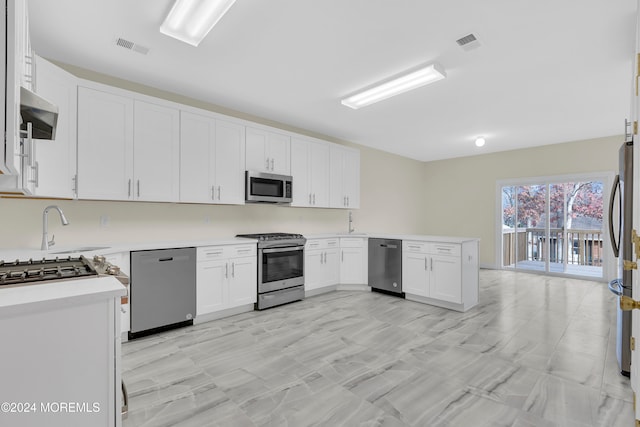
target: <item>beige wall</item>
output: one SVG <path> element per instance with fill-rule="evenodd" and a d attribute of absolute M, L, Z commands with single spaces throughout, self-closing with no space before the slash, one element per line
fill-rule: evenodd
<path fill-rule="evenodd" d="M 422 232 L 426 234 L 438 234 L 460 236 L 471 236 L 481 238 L 480 263 L 486 266 L 496 266 L 496 189 L 497 181 L 507 179 L 601 172 L 615 172 L 618 168 L 618 150 L 623 140 L 622 136 L 580 141 L 476 156 L 424 163 L 424 184 L 422 192 L 426 199 Z"/>
<path fill-rule="evenodd" d="M 623 137 L 612 137 L 455 159 L 423 163 L 248 115 L 178 95 L 67 65 L 59 64 L 80 77 L 249 120 L 359 148 L 361 152 L 361 209 L 353 210 L 356 231 L 393 233 L 419 233 L 441 235 L 481 237 L 481 265 L 495 266 L 496 181 L 503 179 L 596 172 L 611 172 L 617 170 L 617 150 Z M 55 213 L 50 213 L 50 231 L 55 234 L 59 246 L 229 237 L 239 233 L 281 231 L 306 233 L 343 232 L 347 230 L 348 214 L 346 210 L 293 208 L 260 205 L 240 206 L 172 204 L 164 203 L 72 201 L 52 201 L 0 198 L 0 248 L 36 248 L 40 246 L 42 209 L 49 204 L 55 203 L 63 208 L 72 224 L 63 229 Z M 101 217 L 108 217 L 108 225 L 101 224 Z"/>
<path fill-rule="evenodd" d="M 59 247 L 73 245 L 218 238 L 233 236 L 238 233 L 279 231 L 305 233 L 346 232 L 348 225 L 348 211 L 340 209 L 321 209 L 295 208 L 260 205 L 236 206 L 130 202 L 60 201 L 0 198 L 0 248 L 39 248 L 42 229 L 42 211 L 47 205 L 55 203 L 63 209 L 71 224 L 63 229 L 55 212 L 49 213 L 50 233 L 54 233 Z M 423 171 L 423 163 L 316 134 L 232 111 L 210 104 L 70 66 L 63 66 L 78 76 L 173 101 L 230 115 L 356 147 L 361 150 L 361 209 L 352 211 L 357 231 L 375 231 L 393 233 L 418 233 L 422 227 L 423 200 L 410 188 L 419 189 Z M 101 225 L 101 217 L 108 217 L 108 225 Z"/>

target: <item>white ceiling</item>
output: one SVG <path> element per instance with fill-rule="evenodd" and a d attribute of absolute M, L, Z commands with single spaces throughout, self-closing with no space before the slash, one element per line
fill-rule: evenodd
<path fill-rule="evenodd" d="M 160 34 L 159 28 L 174 0 L 29 0 L 33 48 L 42 56 L 181 94 L 260 117 L 424 161 L 622 134 L 625 120 L 629 116 L 635 36 L 636 0 L 239 0 L 197 48 Z M 437 61 L 447 70 L 447 79 L 358 110 L 341 106 L 340 99 L 356 90 L 420 64 Z M 470 33 L 477 35 L 482 46 L 469 52 L 462 49 L 454 41 Z M 118 36 L 150 48 L 146 56 L 115 45 Z M 481 150 L 472 143 L 477 135 L 484 135 L 488 142 Z"/>

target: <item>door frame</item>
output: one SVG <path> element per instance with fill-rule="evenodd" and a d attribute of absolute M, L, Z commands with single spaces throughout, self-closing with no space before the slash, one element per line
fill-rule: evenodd
<path fill-rule="evenodd" d="M 603 182 L 603 266 L 603 274 L 602 278 L 583 276 L 570 275 L 563 273 L 549 272 L 548 257 L 545 263 L 547 271 L 525 271 L 529 273 L 593 280 L 604 282 L 617 274 L 617 264 L 611 246 L 608 230 L 609 219 L 607 213 L 607 209 L 611 195 L 611 186 L 615 177 L 616 172 L 606 171 L 602 172 L 583 173 L 504 179 L 496 180 L 495 231 L 495 261 L 496 269 L 503 270 L 512 270 L 502 265 L 503 250 L 502 221 L 502 188 L 510 186 L 537 185 L 547 185 L 546 206 L 547 214 L 549 207 L 549 196 L 548 185 L 568 182 L 597 180 Z M 544 226 L 549 232 L 549 223 Z M 550 239 L 546 239 L 548 244 Z"/>

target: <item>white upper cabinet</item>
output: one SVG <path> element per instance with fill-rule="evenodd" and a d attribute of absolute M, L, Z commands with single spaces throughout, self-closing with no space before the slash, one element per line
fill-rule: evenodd
<path fill-rule="evenodd" d="M 214 156 L 215 178 L 215 202 L 227 204 L 244 204 L 244 174 L 245 146 L 243 142 L 245 139 L 245 127 L 237 124 L 221 120 L 216 120 L 216 140 Z"/>
<path fill-rule="evenodd" d="M 314 207 L 329 207 L 329 144 L 321 142 L 314 142 L 305 140 L 298 138 L 292 138 L 291 153 L 291 168 L 293 179 L 293 206 Z"/>
<path fill-rule="evenodd" d="M 291 141 L 289 136 L 265 130 L 248 127 L 246 129 L 246 170 L 259 171 L 276 174 L 291 175 L 290 151 Z"/>
<path fill-rule="evenodd" d="M 134 110 L 134 192 L 134 199 L 144 201 L 179 201 L 179 151 L 180 125 L 179 110 L 175 108 L 136 100 Z"/>
<path fill-rule="evenodd" d="M 180 202 L 209 203 L 214 202 L 213 177 L 213 172 L 210 166 L 213 148 L 215 144 L 215 119 L 189 112 L 181 111 L 180 162 Z"/>
<path fill-rule="evenodd" d="M 118 200 L 131 200 L 167 202 L 178 201 L 179 191 L 179 148 L 180 126 L 179 110 L 168 103 L 164 106 L 159 99 L 157 104 L 135 99 L 133 94 L 127 91 L 111 89 L 107 86 L 99 85 L 99 89 L 80 86 L 78 92 L 78 198 L 85 199 Z"/>
<path fill-rule="evenodd" d="M 216 119 L 212 116 L 181 111 L 180 170 L 180 202 L 239 204 L 244 203 L 244 126 Z"/>
<path fill-rule="evenodd" d="M 77 185 L 78 199 L 121 200 L 132 200 L 133 158 L 133 118 L 134 102 L 132 98 L 121 95 L 83 87 L 78 87 L 78 180 Z"/>
<path fill-rule="evenodd" d="M 6 67 L 0 67 L 2 76 L 6 86 L 5 99 L 0 108 L 4 114 L 0 114 L 0 121 L 2 121 L 5 138 L 3 143 L 4 149 L 0 151 L 0 173 L 18 175 L 22 173 L 23 164 L 31 163 L 21 155 L 31 153 L 23 152 L 20 140 L 20 86 L 32 89 L 33 77 L 32 62 L 33 56 L 30 48 L 28 22 L 27 5 L 26 0 L 7 0 L 2 3 L 6 13 L 6 24 L 0 32 L 0 44 L 3 48 L 6 60 Z M 0 186 L 5 186 L 5 182 L 0 182 Z"/>
<path fill-rule="evenodd" d="M 38 95 L 58 106 L 59 110 L 56 132 L 54 140 L 36 140 L 35 147 L 36 151 L 35 196 L 58 198 L 75 198 L 76 153 L 77 105 L 77 78 L 71 74 L 45 60 L 40 57 L 36 56 L 37 90 Z"/>
<path fill-rule="evenodd" d="M 245 170 L 293 176 L 293 206 L 359 208 L 359 193 L 360 159 L 358 150 L 300 136 L 292 136 L 259 126 L 246 126 L 247 122 L 191 107 L 80 79 L 77 90 L 77 156 L 76 195 L 81 199 L 230 204 L 245 204 Z M 63 93 L 60 85 L 57 96 L 65 109 L 74 110 L 72 92 Z M 65 175 L 74 173 L 72 167 L 69 172 L 55 171 L 60 174 L 50 185 L 70 179 Z M 73 197 L 57 193 L 47 189 L 47 194 L 56 197 Z M 61 128 L 61 133 L 73 127 L 65 122 Z M 72 165 L 74 160 L 70 155 L 65 161 Z"/>
<path fill-rule="evenodd" d="M 331 145 L 330 150 L 330 207 L 339 208 L 360 208 L 360 154 L 358 150 L 353 149 L 337 145 Z"/>

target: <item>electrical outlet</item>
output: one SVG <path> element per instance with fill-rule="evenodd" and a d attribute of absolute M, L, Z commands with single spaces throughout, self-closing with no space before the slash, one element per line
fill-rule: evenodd
<path fill-rule="evenodd" d="M 108 227 L 110 222 L 110 220 L 109 216 L 105 215 L 101 215 L 103 216 L 100 216 L 100 223 L 101 227 Z"/>

